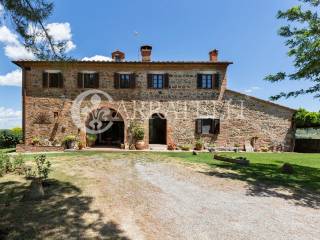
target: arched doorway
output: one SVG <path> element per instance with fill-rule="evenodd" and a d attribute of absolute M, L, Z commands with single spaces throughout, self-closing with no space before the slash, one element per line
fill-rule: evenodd
<path fill-rule="evenodd" d="M 158 113 L 154 113 L 149 120 L 149 144 L 166 144 L 167 124 L 167 122 L 163 114 Z"/>
<path fill-rule="evenodd" d="M 93 146 L 98 147 L 118 147 L 125 142 L 125 126 L 124 121 L 122 117 L 118 112 L 113 109 L 107 108 L 99 108 L 101 109 L 94 110 L 88 117 L 86 124 L 87 129 L 92 130 L 97 133 L 92 133 L 96 136 L 96 140 Z"/>

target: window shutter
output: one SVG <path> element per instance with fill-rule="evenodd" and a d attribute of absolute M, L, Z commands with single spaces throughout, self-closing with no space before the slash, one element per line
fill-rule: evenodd
<path fill-rule="evenodd" d="M 200 119 L 196 119 L 196 132 L 197 134 L 201 134 L 202 132 L 202 120 Z"/>
<path fill-rule="evenodd" d="M 78 88 L 83 88 L 83 73 L 78 73 L 78 75 L 77 84 Z"/>
<path fill-rule="evenodd" d="M 42 82 L 43 88 L 48 88 L 48 74 L 49 73 L 43 72 L 43 77 Z"/>
<path fill-rule="evenodd" d="M 215 80 L 214 83 L 213 87 L 216 89 L 219 89 L 220 87 L 220 74 L 218 73 L 214 75 Z"/>
<path fill-rule="evenodd" d="M 59 76 L 58 80 L 59 78 L 58 82 L 59 80 L 58 86 L 59 88 L 63 88 L 64 86 L 64 81 L 62 73 L 60 71 Z"/>
<path fill-rule="evenodd" d="M 114 87 L 115 89 L 119 89 L 120 87 L 120 74 L 116 73 L 114 73 Z"/>
<path fill-rule="evenodd" d="M 168 89 L 169 87 L 169 74 L 167 73 L 165 74 L 164 75 L 164 88 Z"/>
<path fill-rule="evenodd" d="M 213 129 L 212 127 L 213 131 L 213 134 L 220 134 L 220 119 L 214 119 L 213 122 Z"/>
<path fill-rule="evenodd" d="M 202 88 L 202 74 L 197 74 L 197 88 L 200 89 Z"/>
<path fill-rule="evenodd" d="M 95 73 L 95 85 L 94 83 L 95 87 L 95 88 L 99 88 L 99 84 L 100 82 L 99 77 L 99 73 Z"/>
<path fill-rule="evenodd" d="M 152 74 L 147 74 L 148 87 L 149 89 L 153 88 L 152 78 Z"/>
<path fill-rule="evenodd" d="M 130 74 L 130 88 L 134 89 L 136 86 L 136 76 L 133 72 L 133 74 Z"/>

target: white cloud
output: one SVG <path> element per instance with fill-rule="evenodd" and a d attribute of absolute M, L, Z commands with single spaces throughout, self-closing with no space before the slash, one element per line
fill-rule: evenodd
<path fill-rule="evenodd" d="M 72 39 L 71 28 L 69 23 L 53 23 L 46 25 L 46 27 L 50 36 L 57 41 L 65 41 L 70 40 Z"/>
<path fill-rule="evenodd" d="M 22 72 L 19 68 L 18 70 L 15 70 L 2 76 L 0 74 L 0 86 L 21 86 L 22 78 Z"/>
<path fill-rule="evenodd" d="M 65 42 L 66 42 L 66 45 L 65 52 L 68 52 L 76 48 L 76 46 L 73 42 L 72 40 L 72 36 L 70 24 L 66 22 L 67 23 L 51 23 L 46 25 L 45 28 L 46 28 L 48 33 L 52 38 L 54 43 Z M 37 36 L 36 39 L 37 42 L 41 42 L 45 40 L 45 33 L 39 28 L 35 28 L 30 25 L 28 29 L 28 33 Z"/>
<path fill-rule="evenodd" d="M 5 55 L 9 57 L 10 59 L 15 60 L 20 60 L 24 59 L 31 60 L 35 59 L 35 58 L 34 54 L 26 49 L 22 44 L 17 44 L 19 45 L 8 45 L 4 47 L 5 51 Z"/>
<path fill-rule="evenodd" d="M 81 60 L 84 61 L 113 61 L 113 60 L 112 58 L 100 55 L 96 55 L 92 57 L 85 57 Z"/>
<path fill-rule="evenodd" d="M 14 127 L 19 126 L 21 126 L 22 112 L 18 110 L 16 110 L 9 108 L 4 107 L 0 107 L 0 129 L 5 129 Z"/>
<path fill-rule="evenodd" d="M 9 108 L 4 107 L 0 107 L 0 129 L 7 129 L 18 126 L 21 126 L 22 112 L 18 110 L 16 110 Z"/>
<path fill-rule="evenodd" d="M 244 90 L 245 93 L 251 93 L 255 91 L 262 89 L 261 88 L 257 86 L 252 86 L 254 87 L 251 87 L 247 89 Z"/>
<path fill-rule="evenodd" d="M 12 60 L 30 59 L 32 60 L 36 58 L 34 54 L 30 51 L 26 49 L 22 43 L 20 43 L 19 39 L 17 34 L 13 33 L 10 29 L 5 26 L 0 26 L 0 42 L 4 44 L 5 55 Z M 66 46 L 65 51 L 66 53 L 76 48 L 76 45 L 73 43 L 72 38 L 71 28 L 69 23 L 52 23 L 45 26 L 47 27 L 49 35 L 51 35 L 54 42 L 58 43 L 62 41 L 66 41 Z M 36 28 L 29 27 L 29 31 L 28 32 L 33 34 L 37 34 L 37 41 L 42 42 L 44 39 L 44 33 L 40 29 Z"/>
<path fill-rule="evenodd" d="M 29 51 L 19 42 L 18 37 L 15 33 L 11 32 L 6 26 L 2 26 L 1 28 L 0 26 L 0 40 L 4 45 L 5 55 L 11 59 L 11 60 L 28 59 L 35 59 L 35 57 L 33 53 Z"/>
<path fill-rule="evenodd" d="M 19 44 L 18 37 L 18 36 L 10 31 L 6 26 L 2 26 L 1 28 L 0 26 L 0 42 L 3 42 L 5 44 Z"/>

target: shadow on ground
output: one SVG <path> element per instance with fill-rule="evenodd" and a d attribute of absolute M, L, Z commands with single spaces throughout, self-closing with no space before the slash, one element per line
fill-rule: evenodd
<path fill-rule="evenodd" d="M 200 172 L 210 176 L 215 176 L 221 178 L 226 178 L 244 181 L 248 183 L 247 195 L 253 196 L 276 197 L 282 198 L 288 200 L 293 200 L 298 205 L 314 208 L 320 208 L 320 169 L 297 165 L 292 165 L 295 171 L 292 175 L 280 173 L 279 165 L 273 164 L 267 164 L 251 163 L 250 166 L 246 167 L 234 164 L 224 163 L 217 164 L 211 164 L 212 170 L 208 172 Z M 222 172 L 215 170 L 216 166 L 229 171 Z M 290 191 L 290 195 L 278 189 L 280 188 L 284 188 Z"/>
<path fill-rule="evenodd" d="M 81 195 L 81 190 L 75 186 L 67 182 L 62 182 L 55 180 L 50 180 L 44 187 L 46 197 L 40 201 L 31 201 L 25 202 L 21 201 L 24 192 L 28 190 L 28 185 L 18 182 L 8 182 L 0 183 L 0 214 L 1 218 L 0 225 L 0 239 L 60 239 L 115 239 L 128 240 L 115 222 L 104 222 L 101 211 L 94 211 L 90 210 L 90 205 L 94 199 Z"/>

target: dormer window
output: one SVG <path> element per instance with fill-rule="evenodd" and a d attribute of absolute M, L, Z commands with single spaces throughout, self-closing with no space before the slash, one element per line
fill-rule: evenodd
<path fill-rule="evenodd" d="M 99 88 L 99 73 L 93 72 L 82 72 L 78 73 L 78 88 Z"/>
<path fill-rule="evenodd" d="M 43 85 L 43 88 L 63 88 L 63 77 L 62 73 L 58 70 L 48 70 L 43 72 L 43 77 L 42 81 Z"/>

